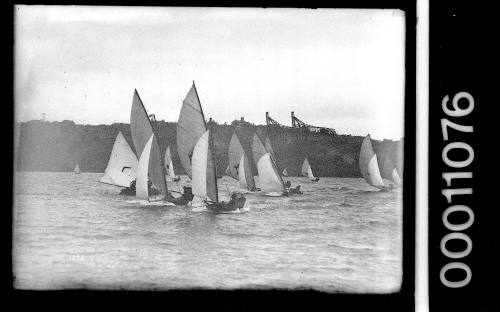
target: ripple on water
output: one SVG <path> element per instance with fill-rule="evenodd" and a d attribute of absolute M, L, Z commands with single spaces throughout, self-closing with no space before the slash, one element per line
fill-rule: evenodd
<path fill-rule="evenodd" d="M 398 289 L 401 278 L 401 195 L 399 191 L 384 193 L 374 190 L 360 179 L 322 178 L 316 185 L 305 178 L 290 178 L 293 185 L 301 184 L 304 194 L 286 197 L 265 196 L 259 193 L 247 194 L 246 213 L 217 215 L 192 207 L 177 207 L 142 201 L 118 195 L 120 188 L 97 183 L 102 174 L 44 173 L 18 173 L 15 180 L 14 217 L 14 245 L 16 286 L 25 288 L 48 289 L 84 288 L 121 289 L 220 288 L 250 288 L 313 289 L 330 292 L 383 292 Z M 223 179 L 219 181 L 220 198 L 228 198 L 230 192 L 237 190 L 237 183 L 230 179 Z"/>

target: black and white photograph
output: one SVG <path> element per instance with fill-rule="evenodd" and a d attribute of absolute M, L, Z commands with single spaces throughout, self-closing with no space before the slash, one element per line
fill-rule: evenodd
<path fill-rule="evenodd" d="M 230 290 L 309 290 L 331 294 L 393 294 L 401 291 L 403 280 L 403 206 L 405 133 L 405 115 L 406 11 L 397 9 L 154 7 L 31 5 L 14 6 L 14 160 L 12 244 L 13 288 L 21 290 L 162 290 L 185 289 Z"/>

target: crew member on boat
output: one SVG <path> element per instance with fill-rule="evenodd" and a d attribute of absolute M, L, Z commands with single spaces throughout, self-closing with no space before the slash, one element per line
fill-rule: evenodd
<path fill-rule="evenodd" d="M 298 185 L 294 188 L 291 187 L 291 183 L 290 181 L 286 181 L 284 184 L 287 195 L 299 194 L 303 194 L 300 189 L 300 188 L 302 186 Z"/>
<path fill-rule="evenodd" d="M 171 193 L 169 191 L 169 197 L 168 201 L 173 203 L 176 205 L 180 206 L 184 206 L 186 205 L 193 200 L 194 196 L 192 192 L 192 188 L 190 187 L 184 186 L 183 188 L 183 192 L 181 195 L 181 197 L 177 198 L 173 197 Z"/>
<path fill-rule="evenodd" d="M 235 192 L 231 194 L 231 196 L 230 201 L 226 203 L 222 201 L 217 204 L 215 203 L 206 205 L 208 209 L 214 212 L 226 212 L 235 211 L 239 209 L 244 207 L 246 200 L 245 196 L 241 193 L 239 192 Z"/>
<path fill-rule="evenodd" d="M 134 179 L 130 184 L 130 186 L 121 190 L 119 194 L 122 195 L 135 196 L 136 194 L 136 179 Z M 152 195 L 156 195 L 160 194 L 160 193 L 156 187 L 154 186 L 150 180 L 148 180 L 148 184 L 149 194 Z"/>

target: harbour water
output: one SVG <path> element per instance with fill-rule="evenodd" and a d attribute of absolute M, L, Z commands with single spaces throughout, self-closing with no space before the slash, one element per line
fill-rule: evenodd
<path fill-rule="evenodd" d="M 300 184 L 304 194 L 287 197 L 271 197 L 256 193 L 247 195 L 246 212 L 237 214 L 214 214 L 191 207 L 167 206 L 118 195 L 120 188 L 98 182 L 102 174 L 93 173 L 15 172 L 13 218 L 13 265 L 16 289 L 57 289 L 80 288 L 103 289 L 169 289 L 173 288 L 248 289 L 312 289 L 328 292 L 383 293 L 398 291 L 402 280 L 402 189 L 382 193 L 357 178 L 321 178 L 319 182 L 311 182 L 307 178 L 295 177 L 289 178 L 293 186 Z M 237 190 L 237 182 L 226 176 L 219 180 L 219 192 L 222 200 L 227 200 L 231 191 Z M 169 189 L 178 190 L 178 185 L 169 182 Z M 184 176 L 179 185 L 189 180 Z"/>

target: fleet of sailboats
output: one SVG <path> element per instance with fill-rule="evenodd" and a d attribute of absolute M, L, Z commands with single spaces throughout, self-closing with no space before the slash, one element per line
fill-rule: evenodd
<path fill-rule="evenodd" d="M 116 137 L 105 172 L 99 182 L 127 188 L 135 186 L 134 191 L 137 198 L 150 201 L 154 200 L 175 201 L 168 191 L 167 178 L 174 183 L 181 179 L 175 174 L 170 146 L 166 148 L 164 157 L 161 156 L 158 134 L 136 89 L 133 96 L 130 120 L 131 135 L 135 153 L 121 132 Z M 192 193 L 205 204 L 210 211 L 223 212 L 240 210 L 245 206 L 246 198 L 239 192 L 233 193 L 229 202 L 220 201 L 218 192 L 216 159 L 213 150 L 211 132 L 207 126 L 194 81 L 182 104 L 177 125 L 177 151 L 181 164 L 190 180 Z M 228 149 L 228 164 L 225 173 L 237 181 L 240 188 L 252 192 L 261 190 L 265 194 L 277 196 L 293 194 L 301 194 L 299 185 L 296 193 L 291 192 L 290 183 L 283 180 L 283 176 L 288 177 L 287 167 L 283 169 L 282 174 L 278 170 L 277 161 L 269 137 L 262 141 L 257 133 L 254 134 L 251 149 L 251 155 L 247 155 L 235 131 L 231 138 Z M 380 165 L 368 134 L 362 141 L 359 158 L 360 172 L 367 183 L 381 190 L 388 190 L 394 186 L 402 186 L 402 161 L 397 157 L 382 156 Z M 320 177 L 315 177 L 307 157 L 303 161 L 300 174 L 313 182 L 318 181 Z M 256 168 L 260 190 L 256 187 L 251 159 Z M 401 153 L 402 145 L 400 141 L 394 150 L 397 154 Z M 80 169 L 77 163 L 74 172 L 78 174 Z M 385 183 L 384 179 L 392 184 Z"/>

